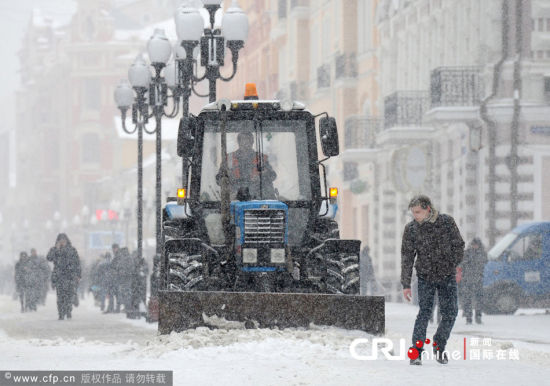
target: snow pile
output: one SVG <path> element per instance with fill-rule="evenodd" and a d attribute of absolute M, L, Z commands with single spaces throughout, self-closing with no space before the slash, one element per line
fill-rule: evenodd
<path fill-rule="evenodd" d="M 371 336 L 361 331 L 348 331 L 336 328 L 312 326 L 308 329 L 291 328 L 283 329 L 268 329 L 220 328 L 211 329 L 207 327 L 199 327 L 178 333 L 173 332 L 169 335 L 159 335 L 147 342 L 145 346 L 135 346 L 136 353 L 143 357 L 160 357 L 165 354 L 171 352 L 192 349 L 196 350 L 209 347 L 226 348 L 233 346 L 271 344 L 275 342 L 283 346 L 296 347 L 307 345 L 311 348 L 330 351 L 339 355 L 349 357 L 349 346 L 354 339 Z"/>

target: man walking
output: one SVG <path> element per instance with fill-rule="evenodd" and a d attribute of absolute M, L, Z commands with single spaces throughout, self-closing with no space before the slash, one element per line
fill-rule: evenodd
<path fill-rule="evenodd" d="M 56 289 L 57 295 L 57 304 L 59 320 L 63 320 L 64 318 L 71 319 L 72 315 L 72 305 L 73 300 L 76 295 L 76 289 L 81 276 L 81 269 L 80 260 L 77 251 L 72 245 L 66 234 L 60 233 L 57 237 L 55 246 L 50 249 L 47 256 L 47 260 L 53 262 L 54 266 L 52 274 L 52 286 Z"/>
<path fill-rule="evenodd" d="M 408 207 L 412 213 L 414 220 L 407 224 L 404 231 L 401 250 L 402 262 L 401 283 L 403 287 L 403 295 L 407 301 L 411 301 L 411 280 L 413 265 L 416 269 L 418 280 L 419 313 L 417 314 L 412 337 L 412 345 L 419 353 L 418 358 L 410 360 L 411 365 L 420 365 L 427 327 L 432 311 L 436 291 L 437 290 L 442 319 L 433 338 L 433 351 L 438 362 L 442 364 L 448 364 L 448 355 L 444 351 L 458 312 L 457 287 L 455 276 L 457 266 L 462 262 L 464 251 L 464 242 L 452 216 L 438 213 L 427 196 L 420 195 L 414 197 L 410 202 Z"/>

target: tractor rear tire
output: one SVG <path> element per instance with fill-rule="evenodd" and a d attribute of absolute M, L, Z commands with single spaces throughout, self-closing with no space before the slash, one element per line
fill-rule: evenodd
<path fill-rule="evenodd" d="M 200 254 L 196 255 L 190 255 L 185 252 L 180 252 L 176 253 L 168 253 L 169 271 L 169 290 L 184 291 L 201 290 L 204 285 L 203 266 Z"/>
<path fill-rule="evenodd" d="M 359 294 L 359 256 L 346 253 L 336 253 L 328 256 L 326 262 L 327 267 L 326 288 L 329 293 L 338 294 Z"/>

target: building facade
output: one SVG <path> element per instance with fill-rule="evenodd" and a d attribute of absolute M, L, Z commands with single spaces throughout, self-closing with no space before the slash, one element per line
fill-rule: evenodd
<path fill-rule="evenodd" d="M 537 1 L 474 1 L 418 0 L 414 1 L 381 1 L 377 11 L 377 24 L 380 36 L 379 61 L 380 96 L 378 104 L 383 112 L 383 125 L 376 135 L 375 145 L 364 154 L 374 169 L 373 189 L 369 198 L 379 211 L 371 219 L 370 238 L 377 261 L 376 267 L 378 275 L 388 283 L 400 273 L 400 239 L 404 224 L 409 220 L 407 205 L 411 196 L 418 193 L 429 194 L 436 208 L 453 216 L 467 242 L 477 235 L 489 247 L 516 225 L 524 221 L 548 219 L 549 174 L 544 169 L 550 158 L 550 136 L 547 128 L 550 123 L 550 109 L 547 90 L 550 65 L 550 26 L 547 22 L 550 3 Z"/>
<path fill-rule="evenodd" d="M 34 246 L 43 251 L 52 244 L 58 231 L 66 231 L 81 252 L 87 251 L 86 232 L 122 230 L 135 223 L 136 189 L 135 166 L 137 158 L 136 136 L 126 136 L 114 121 L 120 121 L 120 113 L 113 102 L 113 93 L 120 80 L 127 77 L 127 70 L 137 54 L 142 51 L 154 27 L 160 24 L 173 24 L 173 14 L 179 2 L 173 0 L 142 0 L 124 1 L 106 0 L 102 1 L 79 1 L 71 21 L 65 25 L 58 25 L 55 20 L 44 17 L 36 9 L 30 20 L 20 54 L 20 62 L 22 83 L 17 96 L 16 137 L 17 183 L 9 192 L 4 215 L 12 220 L 11 252 L 16 253 Z M 146 136 L 144 143 L 144 157 L 154 154 L 154 136 Z M 154 194 L 154 176 L 151 172 L 144 181 L 145 189 Z M 118 212 L 115 219 L 103 219 L 97 214 L 110 209 Z M 133 181 L 116 178 L 134 169 Z M 130 232 L 132 240 L 127 240 L 132 250 L 135 243 L 134 232 Z M 165 146 L 169 146 L 174 140 L 173 136 L 165 138 Z M 124 200 L 126 189 L 133 192 Z"/>

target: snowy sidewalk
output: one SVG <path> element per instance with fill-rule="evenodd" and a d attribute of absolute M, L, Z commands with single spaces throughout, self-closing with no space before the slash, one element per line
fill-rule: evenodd
<path fill-rule="evenodd" d="M 484 316 L 484 325 L 466 326 L 463 318 L 457 320 L 448 349 L 461 351 L 466 337 L 469 351 L 472 339 L 477 338 L 479 351 L 517 350 L 520 360 L 455 360 L 445 367 L 429 359 L 420 367 L 410 367 L 407 361 L 388 361 L 380 353 L 377 361 L 360 361 L 352 358 L 348 347 L 355 338 L 373 338 L 365 333 L 331 328 L 271 330 L 212 330 L 201 328 L 167 336 L 157 336 L 155 327 L 142 320 L 126 320 L 123 314 L 102 315 L 88 297 L 73 313 L 73 319 L 69 321 L 56 321 L 55 296 L 50 293 L 47 306 L 39 309 L 37 313 L 24 314 L 18 313 L 18 304 L 9 297 L 0 297 L 0 362 L 4 370 L 174 370 L 174 385 L 367 385 L 414 385 L 434 382 L 439 385 L 489 384 L 520 385 L 545 383 L 550 377 L 550 315 L 541 314 L 505 316 Z M 386 337 L 391 338 L 397 352 L 399 338 L 405 338 L 408 345 L 417 308 L 409 305 L 386 303 Z M 433 335 L 435 327 L 430 324 L 428 338 Z M 483 345 L 489 337 L 491 346 Z"/>

